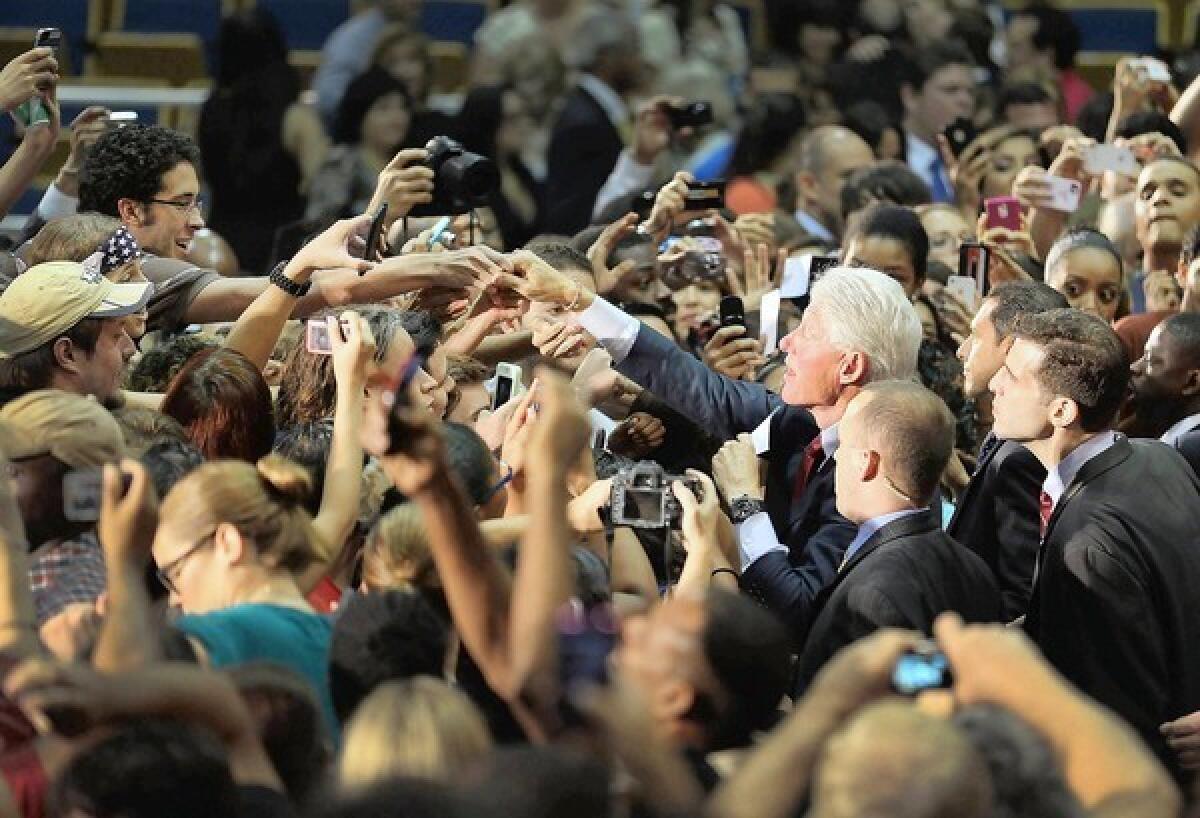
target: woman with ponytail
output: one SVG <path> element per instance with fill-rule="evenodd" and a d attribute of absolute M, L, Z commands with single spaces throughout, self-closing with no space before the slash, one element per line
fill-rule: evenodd
<path fill-rule="evenodd" d="M 225 461 L 202 465 L 177 484 L 164 498 L 153 548 L 160 578 L 184 614 L 176 623 L 202 661 L 216 668 L 252 661 L 276 662 L 296 670 L 309 680 L 322 701 L 330 729 L 336 730 L 327 677 L 327 657 L 332 630 L 331 621 L 312 610 L 295 578 L 311 565 L 320 549 L 319 536 L 304 502 L 312 488 L 310 476 L 302 467 L 277 455 L 268 455 L 256 463 Z"/>

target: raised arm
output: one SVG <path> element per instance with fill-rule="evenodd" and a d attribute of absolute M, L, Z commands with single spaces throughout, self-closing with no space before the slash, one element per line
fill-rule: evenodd
<path fill-rule="evenodd" d="M 158 518 L 155 491 L 146 468 L 136 461 L 126 459 L 120 466 L 108 465 L 104 471 L 101 514 L 98 526 L 98 537 L 104 552 L 107 576 L 107 609 L 92 661 L 97 669 L 108 672 L 128 671 L 146 667 L 161 658 L 161 643 L 152 618 L 151 603 L 145 588 L 145 570 L 149 561 Z M 129 480 L 128 490 L 124 489 L 124 480 Z"/>

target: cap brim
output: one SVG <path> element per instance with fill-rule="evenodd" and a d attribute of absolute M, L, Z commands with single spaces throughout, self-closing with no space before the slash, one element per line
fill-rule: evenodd
<path fill-rule="evenodd" d="M 130 282 L 111 285 L 100 304 L 87 315 L 93 318 L 112 318 L 125 316 L 140 311 L 145 307 L 153 293 L 153 282 Z"/>

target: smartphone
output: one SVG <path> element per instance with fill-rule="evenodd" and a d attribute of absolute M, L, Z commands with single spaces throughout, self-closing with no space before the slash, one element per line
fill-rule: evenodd
<path fill-rule="evenodd" d="M 368 260 L 375 261 L 380 259 L 379 246 L 384 227 L 384 222 L 388 212 L 388 205 L 385 201 L 377 210 L 373 216 L 366 239 L 366 243 L 363 253 L 363 258 Z"/>
<path fill-rule="evenodd" d="M 745 328 L 746 324 L 744 304 L 741 298 L 735 295 L 729 295 L 721 298 L 719 305 L 719 319 L 721 327 L 738 327 Z"/>
<path fill-rule="evenodd" d="M 1143 57 L 1136 62 L 1142 66 L 1146 79 L 1152 82 L 1168 84 L 1172 82 L 1172 77 L 1169 69 L 1167 65 L 1158 59 L 1151 57 Z"/>
<path fill-rule="evenodd" d="M 64 476 L 62 484 L 63 510 L 64 517 L 69 521 L 91 523 L 99 520 L 102 501 L 103 483 L 103 470 L 98 468 L 68 471 Z M 122 473 L 122 494 L 128 491 L 132 481 L 132 476 Z"/>
<path fill-rule="evenodd" d="M 957 275 L 950 275 L 947 280 L 946 289 L 969 308 L 974 309 L 977 305 L 979 296 L 978 287 L 978 282 L 972 277 Z"/>
<path fill-rule="evenodd" d="M 1127 148 L 1109 144 L 1098 144 L 1087 147 L 1084 151 L 1084 170 L 1091 175 L 1099 175 L 1107 171 L 1113 171 L 1133 178 L 1139 175 L 1141 167 L 1133 151 Z"/>
<path fill-rule="evenodd" d="M 18 106 L 13 111 L 14 116 L 26 127 L 39 125 L 48 123 L 51 119 L 40 94 Z M 34 47 L 48 47 L 56 50 L 62 42 L 62 31 L 57 28 L 39 28 L 36 33 L 33 43 Z"/>
<path fill-rule="evenodd" d="M 972 120 L 965 117 L 959 117 L 942 131 L 955 157 L 960 156 L 967 146 L 978 137 L 978 132 Z"/>
<path fill-rule="evenodd" d="M 1045 177 L 1050 189 L 1050 200 L 1047 206 L 1052 209 L 1067 213 L 1071 213 L 1078 209 L 1082 197 L 1083 189 L 1081 183 L 1075 180 L 1050 175 Z"/>
<path fill-rule="evenodd" d="M 503 362 L 496 365 L 495 385 L 491 407 L 493 411 L 502 406 L 510 400 L 524 393 L 523 374 L 521 366 L 509 363 Z"/>
<path fill-rule="evenodd" d="M 114 111 L 109 114 L 108 121 L 115 126 L 120 127 L 138 121 L 140 115 L 135 111 Z"/>
<path fill-rule="evenodd" d="M 431 231 L 428 245 L 431 249 L 437 243 L 447 244 L 454 238 L 453 234 L 447 232 L 452 220 L 452 216 L 444 216 L 436 222 Z"/>
<path fill-rule="evenodd" d="M 902 654 L 893 669 L 891 679 L 891 688 L 901 695 L 914 696 L 925 690 L 950 688 L 953 683 L 953 676 L 948 660 L 932 640 L 924 640 L 918 645 Z"/>
<path fill-rule="evenodd" d="M 710 124 L 714 121 L 713 110 L 711 102 L 705 101 L 695 101 L 677 106 L 668 106 L 666 113 L 673 129 L 677 130 L 686 127 L 698 127 Z"/>
<path fill-rule="evenodd" d="M 309 319 L 306 325 L 306 350 L 310 353 L 316 355 L 332 355 L 332 346 L 326 321 L 322 319 Z M 340 321 L 340 325 L 344 331 L 347 326 L 346 321 Z"/>
<path fill-rule="evenodd" d="M 726 181 L 721 180 L 696 185 L 690 188 L 686 195 L 686 211 L 694 211 L 716 209 L 724 209 L 725 202 Z"/>
<path fill-rule="evenodd" d="M 1015 231 L 1021 230 L 1021 210 L 1019 202 L 1014 196 L 1002 196 L 985 199 L 985 209 L 987 214 L 986 225 L 987 229 L 1002 228 Z"/>
<path fill-rule="evenodd" d="M 960 248 L 958 273 L 957 277 L 969 279 L 974 282 L 976 297 L 973 301 L 977 302 L 987 295 L 990 290 L 990 284 L 988 276 L 988 269 L 990 261 L 990 250 L 985 246 L 976 242 L 964 242 Z"/>

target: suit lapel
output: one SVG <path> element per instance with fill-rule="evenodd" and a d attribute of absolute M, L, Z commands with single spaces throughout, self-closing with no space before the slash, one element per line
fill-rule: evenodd
<path fill-rule="evenodd" d="M 816 612 L 823 608 L 826 601 L 854 568 L 882 547 L 898 539 L 939 529 L 937 520 L 931 512 L 923 511 L 922 513 L 910 515 L 889 523 L 872 535 L 849 560 L 842 565 L 835 578 L 823 589 L 818 597 Z"/>
<path fill-rule="evenodd" d="M 1131 456 L 1133 449 L 1127 438 L 1119 436 L 1111 447 L 1090 460 L 1082 467 L 1056 504 L 1048 522 L 1043 542 L 1048 542 L 1059 517 L 1068 504 L 1091 482 L 1103 474 L 1121 464 Z"/>

